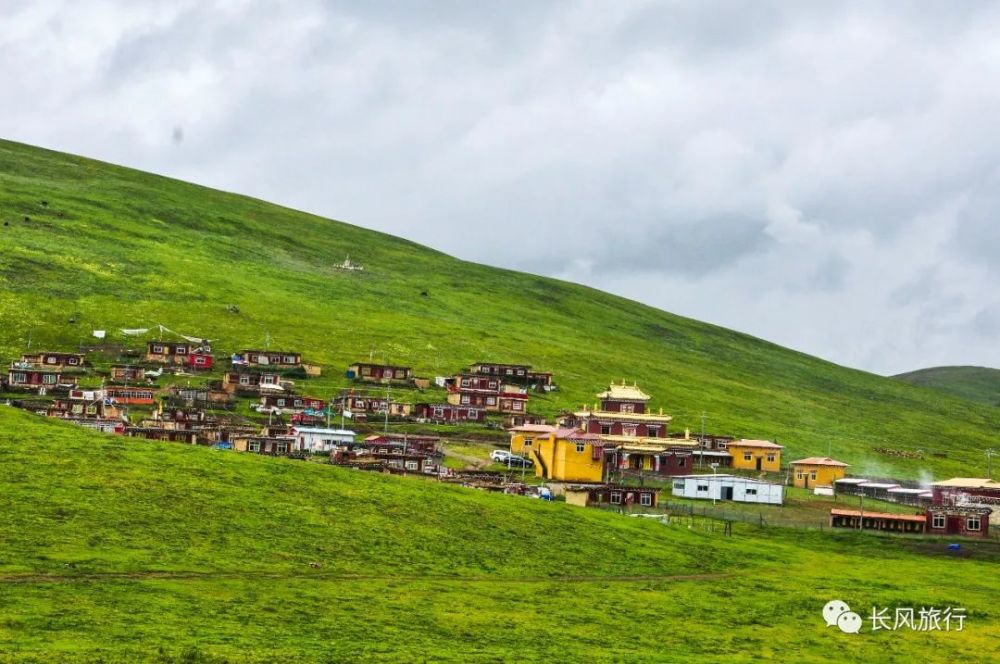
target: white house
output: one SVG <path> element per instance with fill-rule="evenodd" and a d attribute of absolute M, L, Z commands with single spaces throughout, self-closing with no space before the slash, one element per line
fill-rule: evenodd
<path fill-rule="evenodd" d="M 350 430 L 306 427 L 293 427 L 292 431 L 296 438 L 295 449 L 299 451 L 316 452 L 331 452 L 337 445 L 354 444 L 356 433 Z"/>
<path fill-rule="evenodd" d="M 700 475 L 676 476 L 672 478 L 672 494 L 679 497 L 700 499 L 731 500 L 737 502 L 773 504 L 783 504 L 784 486 L 744 477 L 724 474 L 705 474 Z"/>

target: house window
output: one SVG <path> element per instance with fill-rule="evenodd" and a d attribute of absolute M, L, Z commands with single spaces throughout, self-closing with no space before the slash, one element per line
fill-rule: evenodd
<path fill-rule="evenodd" d="M 17 383 L 27 383 L 27 375 L 24 373 L 12 373 L 12 382 Z"/>
<path fill-rule="evenodd" d="M 652 494 L 648 493 L 640 493 L 640 505 L 645 506 L 652 506 Z"/>
<path fill-rule="evenodd" d="M 242 385 L 249 385 L 251 382 L 251 378 L 249 375 L 245 374 L 241 374 L 240 376 L 239 374 L 239 383 Z"/>
<path fill-rule="evenodd" d="M 622 495 L 620 491 L 612 491 L 610 494 L 610 504 L 620 504 L 622 500 Z"/>
<path fill-rule="evenodd" d="M 265 385 L 272 385 L 277 383 L 277 377 L 273 375 L 262 375 L 261 378 L 261 383 Z"/>
<path fill-rule="evenodd" d="M 252 441 L 248 443 L 248 451 L 253 452 L 260 452 L 261 443 L 258 441 Z"/>
<path fill-rule="evenodd" d="M 810 473 L 810 476 L 812 480 L 816 480 L 817 478 L 817 470 L 816 472 L 815 470 Z"/>
<path fill-rule="evenodd" d="M 932 518 L 932 528 L 937 529 L 944 529 L 946 525 L 946 517 L 942 514 L 935 514 Z"/>
<path fill-rule="evenodd" d="M 623 413 L 634 413 L 634 404 L 630 403 L 622 403 L 619 410 Z"/>
<path fill-rule="evenodd" d="M 462 395 L 461 398 L 461 403 L 464 404 L 469 404 L 470 402 L 470 396 L 468 395 Z"/>
<path fill-rule="evenodd" d="M 42 376 L 42 380 L 43 384 L 55 384 L 57 381 L 57 376 L 54 374 L 46 374 Z"/>
<path fill-rule="evenodd" d="M 278 442 L 276 448 L 277 454 L 286 454 L 288 451 L 288 442 Z"/>
<path fill-rule="evenodd" d="M 287 355 L 288 356 L 284 356 L 283 360 L 285 364 L 295 364 L 296 362 L 296 358 L 295 356 Z"/>
<path fill-rule="evenodd" d="M 748 452 L 745 452 L 744 455 L 744 461 L 751 461 L 752 459 L 752 454 Z"/>
<path fill-rule="evenodd" d="M 489 396 L 491 397 L 487 397 L 486 401 L 487 405 L 491 405 L 489 406 L 495 405 L 497 401 L 495 397 Z"/>
<path fill-rule="evenodd" d="M 601 425 L 601 434 L 604 435 L 611 435 L 612 429 L 611 425 Z"/>
<path fill-rule="evenodd" d="M 294 406 L 292 407 L 298 408 L 302 408 L 303 405 L 302 400 L 298 399 L 297 398 L 294 402 Z"/>
<path fill-rule="evenodd" d="M 677 462 L 677 466 L 680 468 L 684 468 L 686 465 L 686 459 L 684 458 L 678 458 Z"/>
<path fill-rule="evenodd" d="M 980 518 L 977 516 L 974 517 L 968 517 L 966 524 L 966 530 L 971 531 L 980 531 Z"/>
<path fill-rule="evenodd" d="M 523 442 L 523 447 L 531 447 L 533 443 L 533 439 L 531 438 L 525 438 Z"/>
<path fill-rule="evenodd" d="M 720 450 L 724 450 L 728 448 L 727 447 L 728 443 L 726 442 L 721 441 L 717 443 L 716 448 Z"/>
<path fill-rule="evenodd" d="M 766 456 L 768 462 L 774 462 L 777 456 L 773 453 L 768 453 Z"/>
<path fill-rule="evenodd" d="M 489 381 L 488 384 L 489 389 L 497 389 L 498 385 L 497 381 Z"/>
<path fill-rule="evenodd" d="M 505 370 L 505 374 L 508 375 L 512 375 L 512 369 L 508 368 Z"/>
<path fill-rule="evenodd" d="M 419 469 L 419 465 L 417 461 L 406 461 L 405 465 L 407 470 L 413 470 L 415 471 Z"/>
<path fill-rule="evenodd" d="M 276 401 L 276 405 L 279 407 L 284 407 L 285 405 L 285 399 L 283 398 L 278 398 Z"/>
<path fill-rule="evenodd" d="M 469 387 L 470 385 L 470 379 L 466 378 L 462 378 L 461 381 L 461 386 L 464 387 Z"/>
<path fill-rule="evenodd" d="M 674 482 L 673 487 L 674 491 L 683 491 L 685 487 L 685 485 L 683 481 L 678 481 Z"/>
<path fill-rule="evenodd" d="M 746 495 L 757 495 L 757 489 L 755 488 L 748 488 L 744 491 Z"/>
<path fill-rule="evenodd" d="M 521 369 L 518 369 L 517 371 L 517 375 L 522 376 L 525 374 L 525 370 Z"/>
<path fill-rule="evenodd" d="M 195 359 L 195 364 L 199 365 L 203 365 L 206 364 L 206 358 L 202 356 L 197 356 Z"/>
<path fill-rule="evenodd" d="M 371 374 L 371 368 L 366 366 L 365 367 L 361 367 L 361 375 L 366 376 L 370 376 Z"/>
<path fill-rule="evenodd" d="M 709 490 L 709 486 L 706 484 L 698 484 L 696 488 L 697 492 L 706 492 Z"/>
<path fill-rule="evenodd" d="M 514 411 L 519 411 L 523 410 L 523 405 L 520 401 L 517 401 L 513 402 L 512 406 Z"/>
<path fill-rule="evenodd" d="M 637 426 L 623 426 L 622 430 L 622 434 L 626 436 L 635 437 L 637 434 Z"/>
<path fill-rule="evenodd" d="M 581 453 L 585 452 L 586 447 L 586 443 L 578 443 L 580 442 L 576 443 L 576 452 Z"/>
<path fill-rule="evenodd" d="M 79 363 L 79 358 L 74 357 L 70 357 L 68 360 L 68 364 L 73 365 L 78 365 Z"/>
<path fill-rule="evenodd" d="M 46 363 L 55 365 L 58 359 L 54 356 L 46 356 Z"/>
<path fill-rule="evenodd" d="M 177 355 L 182 355 L 187 354 L 187 347 L 185 346 L 177 346 L 175 351 Z"/>
<path fill-rule="evenodd" d="M 659 432 L 659 426 L 647 426 L 647 435 L 653 437 L 657 437 Z"/>
<path fill-rule="evenodd" d="M 477 409 L 469 409 L 467 412 L 468 417 L 471 418 L 478 418 L 479 412 Z"/>
<path fill-rule="evenodd" d="M 796 475 L 799 480 L 803 479 L 804 475 L 800 470 Z"/>
<path fill-rule="evenodd" d="M 442 408 L 435 408 L 433 412 L 435 417 L 443 417 L 444 413 L 444 409 Z"/>
<path fill-rule="evenodd" d="M 152 353 L 155 354 L 163 354 L 164 350 L 163 346 L 159 345 L 156 345 L 152 346 Z"/>

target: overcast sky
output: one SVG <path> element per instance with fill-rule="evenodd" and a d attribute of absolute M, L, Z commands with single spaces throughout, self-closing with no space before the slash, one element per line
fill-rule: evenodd
<path fill-rule="evenodd" d="M 0 0 L 0 135 L 243 193 L 413 239 L 458 257 L 582 282 L 672 311 L 746 332 L 851 366 L 886 374 L 942 364 L 1000 365 L 1000 6 L 994 3 L 616 2 L 315 2 Z"/>

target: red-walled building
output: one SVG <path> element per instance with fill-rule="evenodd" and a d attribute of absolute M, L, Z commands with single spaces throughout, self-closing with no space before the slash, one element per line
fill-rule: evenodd
<path fill-rule="evenodd" d="M 415 412 L 418 417 L 431 421 L 442 422 L 463 422 L 467 421 L 480 422 L 485 421 L 485 410 L 480 408 L 444 403 L 418 403 L 415 407 Z"/>

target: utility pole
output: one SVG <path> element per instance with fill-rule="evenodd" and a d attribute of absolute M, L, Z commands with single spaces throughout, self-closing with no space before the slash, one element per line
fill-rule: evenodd
<path fill-rule="evenodd" d="M 699 467 L 704 467 L 704 453 L 706 450 L 705 436 L 706 438 L 706 424 L 707 414 L 703 409 L 701 416 L 701 433 L 699 446 L 701 451 L 699 458 Z"/>
<path fill-rule="evenodd" d="M 992 456 L 998 452 L 991 448 L 986 451 L 987 463 L 987 479 L 992 479 Z"/>
<path fill-rule="evenodd" d="M 386 389 L 385 415 L 384 424 L 384 433 L 388 433 L 388 421 L 390 406 L 390 390 L 388 386 Z"/>

